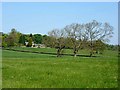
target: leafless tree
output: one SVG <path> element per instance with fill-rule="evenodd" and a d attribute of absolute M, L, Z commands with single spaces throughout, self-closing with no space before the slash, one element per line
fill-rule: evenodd
<path fill-rule="evenodd" d="M 64 28 L 66 32 L 69 39 L 71 40 L 73 48 L 74 57 L 76 57 L 76 55 L 81 45 L 82 35 L 82 31 L 83 25 L 75 23 L 74 23 L 70 25 L 69 25 Z"/>
<path fill-rule="evenodd" d="M 56 49 L 57 47 L 57 57 L 61 56 L 62 52 L 62 51 L 65 47 L 65 34 L 64 30 L 55 29 L 49 32 L 48 33 L 49 37 L 50 36 L 51 39 L 52 40 L 48 41 L 52 43 L 52 47 L 53 45 Z"/>
<path fill-rule="evenodd" d="M 89 41 L 87 42 L 90 42 L 90 46 L 89 44 L 90 50 L 90 56 L 94 55 L 93 54 L 93 50 L 94 52 L 93 47 L 93 41 L 98 40 L 100 40 L 104 42 L 108 42 L 110 37 L 112 37 L 113 31 L 113 27 L 108 24 L 109 23 L 103 23 L 105 24 L 100 23 L 95 20 L 93 20 L 93 21 L 84 25 L 84 30 L 85 30 L 83 35 L 85 36 L 83 37 L 87 38 L 85 39 Z"/>

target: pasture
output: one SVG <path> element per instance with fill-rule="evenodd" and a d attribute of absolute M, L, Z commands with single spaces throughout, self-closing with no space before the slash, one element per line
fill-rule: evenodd
<path fill-rule="evenodd" d="M 103 54 L 104 55 L 94 55 L 97 57 L 93 57 L 77 56 L 78 57 L 68 56 L 65 55 L 59 58 L 55 56 L 57 55 L 47 54 L 39 54 L 35 53 L 21 52 L 6 50 L 2 50 L 2 87 L 5 88 L 114 88 L 118 87 L 117 79 L 118 77 L 118 55 L 117 51 L 110 51 L 106 50 Z M 50 52 L 55 53 L 56 51 L 55 49 L 47 48 L 15 48 L 13 49 L 22 50 L 38 51 L 45 52 Z M 81 54 L 89 54 L 86 49 L 86 51 L 82 50 L 78 53 Z M 72 51 L 70 50 L 66 50 L 63 52 L 68 53 L 72 53 Z"/>

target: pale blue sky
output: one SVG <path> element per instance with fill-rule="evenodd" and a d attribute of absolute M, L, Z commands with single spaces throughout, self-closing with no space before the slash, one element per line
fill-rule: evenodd
<path fill-rule="evenodd" d="M 2 31 L 6 33 L 10 32 L 11 28 L 15 28 L 19 31 L 23 33 L 34 33 L 47 34 L 48 32 L 49 31 L 55 28 L 59 28 L 59 29 L 63 28 L 67 25 L 71 24 L 72 23 L 85 23 L 89 22 L 93 20 L 96 20 L 103 23 L 105 22 L 109 22 L 114 28 L 114 35 L 112 39 L 111 37 L 111 41 L 110 44 L 117 44 L 118 40 L 118 6 L 117 2 L 109 2 L 103 3 L 93 2 L 89 2 L 81 3 L 83 2 L 71 3 L 66 2 L 52 3 L 54 2 L 48 3 L 38 2 L 34 3 L 26 2 L 17 3 L 13 2 L 6 2 L 2 3 L 2 27 L 3 25 Z"/>

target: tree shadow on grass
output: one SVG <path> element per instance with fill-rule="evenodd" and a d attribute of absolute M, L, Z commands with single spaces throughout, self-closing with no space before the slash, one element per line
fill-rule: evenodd
<path fill-rule="evenodd" d="M 93 55 L 95 56 L 85 55 L 78 55 L 76 56 L 85 57 L 92 57 L 90 58 L 95 57 L 99 57 L 101 56 L 97 56 Z"/>
<path fill-rule="evenodd" d="M 51 56 L 49 57 L 57 57 L 57 53 L 45 52 L 32 51 L 28 50 L 21 50 L 9 49 L 4 49 L 7 50 L 19 52 L 25 52 L 30 53 L 43 54 L 47 54 Z M 85 55 L 78 54 L 77 56 L 82 57 L 90 57 L 90 58 L 95 57 L 99 57 L 101 56 L 97 56 L 93 55 L 95 56 Z M 74 58 L 74 55 L 72 54 L 61 54 L 60 58 L 61 57 L 66 56 L 73 56 Z"/>

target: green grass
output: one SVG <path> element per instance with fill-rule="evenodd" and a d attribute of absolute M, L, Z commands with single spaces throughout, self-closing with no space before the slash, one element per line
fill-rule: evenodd
<path fill-rule="evenodd" d="M 56 52 L 56 49 L 52 48 L 37 48 L 25 47 L 12 47 L 11 49 L 21 50 L 34 51 L 45 52 L 49 52 L 53 53 Z"/>
<path fill-rule="evenodd" d="M 0 89 L 2 89 L 2 50 L 0 48 Z"/>
<path fill-rule="evenodd" d="M 39 54 L 23 52 L 17 52 L 13 51 L 3 50 L 2 73 L 3 74 L 2 78 L 3 82 L 2 81 L 3 88 L 103 88 L 107 87 L 109 88 L 113 88 L 117 87 L 118 69 L 118 63 L 117 52 L 115 51 L 105 51 L 103 55 L 99 55 L 99 57 L 91 57 L 93 58 L 87 57 L 78 57 L 74 58 L 73 56 L 63 56 L 59 58 L 58 58 L 54 55 L 43 54 Z M 24 50 L 28 49 L 32 50 L 45 51 L 45 49 L 25 48 L 24 49 Z M 48 48 L 46 51 L 47 53 L 47 50 L 51 52 L 55 52 L 55 49 Z M 85 52 L 86 54 L 86 50 L 81 52 Z M 19 49 L 21 48 L 16 48 Z"/>
<path fill-rule="evenodd" d="M 37 48 L 23 47 L 12 47 L 11 49 L 19 50 L 23 50 L 32 51 L 45 52 L 56 53 L 57 51 L 57 49 L 53 48 Z M 72 54 L 73 54 L 73 49 L 65 49 L 64 48 L 63 53 Z M 89 55 L 89 51 L 87 50 L 79 50 L 78 54 L 85 54 Z"/>

